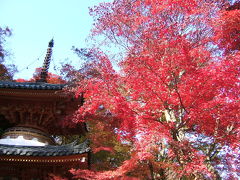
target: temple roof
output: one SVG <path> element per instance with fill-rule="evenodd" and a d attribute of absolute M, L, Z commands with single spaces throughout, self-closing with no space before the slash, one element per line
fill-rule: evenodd
<path fill-rule="evenodd" d="M 0 144 L 0 157 L 1 155 L 8 156 L 14 155 L 19 156 L 33 156 L 37 157 L 42 156 L 40 157 L 47 156 L 64 156 L 80 154 L 86 153 L 90 151 L 90 147 L 88 146 L 89 142 L 90 141 L 86 141 L 80 144 L 76 144 L 75 142 L 70 144 L 64 145 L 59 146 L 59 145 L 34 146 L 26 146 L 12 145 L 8 145 Z"/>
<path fill-rule="evenodd" d="M 37 90 L 62 90 L 65 85 L 66 87 L 66 84 L 53 84 L 38 82 L 37 83 L 33 82 L 14 82 L 4 81 L 0 81 L 0 88 L 11 89 L 20 89 Z"/>
<path fill-rule="evenodd" d="M 86 128 L 83 122 L 77 125 L 73 122 L 69 121 L 68 126 L 64 125 L 64 129 L 62 123 L 65 122 L 65 118 L 71 115 L 82 105 L 83 101 L 83 96 L 75 97 L 73 92 L 64 91 L 64 87 L 68 84 L 53 84 L 38 82 L 18 82 L 0 81 L 0 116 L 2 115 L 4 117 L 2 121 L 5 121 L 9 123 L 13 126 L 19 125 L 23 127 L 26 123 L 28 127 L 37 128 L 45 131 L 50 134 L 58 135 L 83 134 L 86 132 Z M 0 117 L 0 125 L 2 123 Z"/>

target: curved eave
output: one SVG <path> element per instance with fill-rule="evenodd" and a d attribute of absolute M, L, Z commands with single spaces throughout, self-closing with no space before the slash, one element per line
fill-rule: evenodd
<path fill-rule="evenodd" d="M 4 99 L 9 98 L 19 98 L 17 99 L 26 98 L 40 98 L 44 97 L 46 100 L 46 97 L 59 98 L 63 98 L 67 97 L 72 96 L 72 94 L 64 92 L 63 89 L 65 86 L 66 88 L 66 84 L 58 84 L 40 83 L 20 82 L 16 82 L 0 81 L 0 96 L 4 98 Z"/>
<path fill-rule="evenodd" d="M 0 144 L 0 156 L 9 156 L 13 156 L 32 157 L 47 157 L 64 156 L 77 155 L 87 153 L 90 151 L 90 147 L 88 146 L 89 142 L 87 141 L 84 142 L 80 144 L 73 143 L 65 145 L 57 146 L 59 145 L 34 146 L 26 146 L 12 145 L 8 145 Z"/>
<path fill-rule="evenodd" d="M 35 90 L 61 90 L 67 85 L 65 84 L 53 84 L 45 83 L 35 82 L 37 83 L 29 82 L 14 82 L 4 81 L 0 81 L 0 89 L 18 89 Z"/>

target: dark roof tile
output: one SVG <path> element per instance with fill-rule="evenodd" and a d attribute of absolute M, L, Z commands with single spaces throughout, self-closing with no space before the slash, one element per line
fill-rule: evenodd
<path fill-rule="evenodd" d="M 11 155 L 30 156 L 62 156 L 69 155 L 86 153 L 90 151 L 90 147 L 88 146 L 89 142 L 87 141 L 77 145 L 76 143 L 66 144 L 68 145 L 56 146 L 51 145 L 43 146 L 26 146 L 12 145 L 8 145 L 0 144 L 0 155 Z"/>
<path fill-rule="evenodd" d="M 42 90 L 62 90 L 65 85 L 66 87 L 66 84 L 52 84 L 39 82 L 33 83 L 35 82 L 14 82 L 4 81 L 0 81 L 0 88 L 13 89 L 25 89 Z"/>

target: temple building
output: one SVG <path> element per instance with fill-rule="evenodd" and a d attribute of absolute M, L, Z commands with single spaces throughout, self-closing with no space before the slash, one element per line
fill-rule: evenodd
<path fill-rule="evenodd" d="M 55 141 L 54 137 L 68 135 L 83 135 L 88 131 L 84 123 L 72 127 L 63 127 L 61 123 L 67 115 L 73 113 L 83 102 L 82 97 L 76 98 L 70 93 L 63 91 L 65 85 L 59 84 L 50 84 L 46 82 L 47 75 L 53 47 L 53 39 L 49 44 L 41 73 L 40 79 L 36 82 L 12 82 L 0 81 L 0 128 L 4 130 L 0 140 L 0 180 L 37 180 L 48 179 L 49 175 L 53 174 L 71 179 L 71 175 L 68 170 L 72 168 L 90 169 L 90 149 L 87 141 L 79 144 L 74 143 L 63 145 L 58 145 Z"/>

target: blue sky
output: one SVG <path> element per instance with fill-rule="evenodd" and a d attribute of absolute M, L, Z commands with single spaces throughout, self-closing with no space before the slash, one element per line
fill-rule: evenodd
<path fill-rule="evenodd" d="M 36 67 L 41 67 L 43 62 L 49 40 L 54 36 L 55 44 L 53 51 L 53 60 L 50 65 L 50 72 L 57 73 L 53 67 L 68 59 L 72 61 L 74 65 L 78 65 L 80 63 L 77 57 L 71 50 L 71 46 L 82 47 L 87 47 L 88 43 L 85 39 L 87 38 L 93 23 L 92 19 L 89 15 L 88 7 L 92 7 L 99 4 L 101 2 L 108 2 L 112 0 L 0 0 L 0 26 L 4 27 L 8 26 L 12 31 L 13 35 L 9 38 L 7 38 L 6 45 L 7 48 L 12 54 L 8 60 L 11 64 L 12 61 L 18 67 L 19 73 L 15 74 L 15 78 L 22 78 L 29 79 L 32 75 Z"/>

